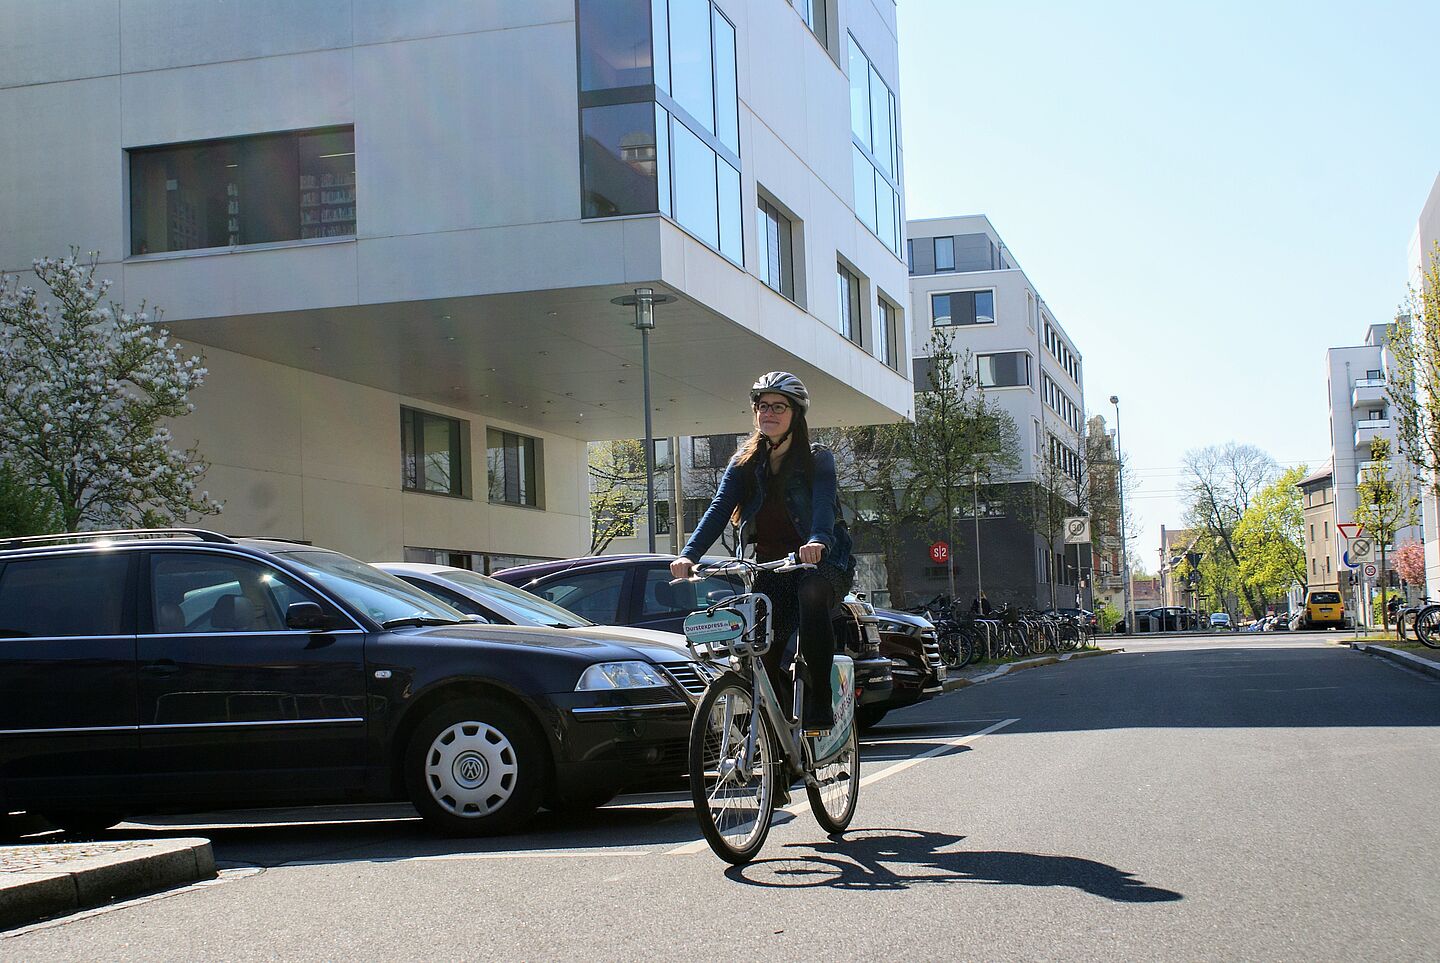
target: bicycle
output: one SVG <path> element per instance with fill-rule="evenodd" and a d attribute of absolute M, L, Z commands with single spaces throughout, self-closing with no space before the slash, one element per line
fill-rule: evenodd
<path fill-rule="evenodd" d="M 689 740 L 689 781 L 698 821 L 707 842 L 718 857 L 738 866 L 755 858 L 768 835 L 779 789 L 787 791 L 802 776 L 811 807 L 821 827 L 832 837 L 844 832 L 854 817 L 859 791 L 858 727 L 854 723 L 854 665 L 846 655 L 835 656 L 831 687 L 840 697 L 833 729 L 818 733 L 806 732 L 799 717 L 784 710 L 760 658 L 774 642 L 769 597 L 752 591 L 755 576 L 762 571 L 786 572 L 813 567 L 792 557 L 767 563 L 738 559 L 694 567 L 690 578 L 697 580 L 718 575 L 739 575 L 744 581 L 748 592 L 723 600 L 686 618 L 683 628 L 690 650 L 699 659 L 722 671 L 711 681 L 695 712 Z M 797 654 L 793 707 L 804 706 L 804 657 Z"/>
<path fill-rule="evenodd" d="M 1417 638 L 1421 643 L 1430 648 L 1440 649 L 1440 604 L 1430 603 L 1420 607 L 1414 618 L 1413 629 Z"/>

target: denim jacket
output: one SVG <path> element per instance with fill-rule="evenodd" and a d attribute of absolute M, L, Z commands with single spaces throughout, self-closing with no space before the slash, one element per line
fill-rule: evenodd
<path fill-rule="evenodd" d="M 852 542 L 845 523 L 838 513 L 837 485 L 834 455 L 826 448 L 815 444 L 812 448 L 813 466 L 813 483 L 807 486 L 803 471 L 790 471 L 785 488 L 785 502 L 792 523 L 805 541 L 813 541 L 825 546 L 824 561 L 847 573 L 853 571 Z M 716 540 L 744 495 L 743 467 L 733 459 L 724 472 L 717 493 L 682 551 L 683 556 L 697 562 Z M 742 508 L 741 520 L 743 525 L 754 519 L 763 504 L 770 472 L 768 458 L 761 458 L 753 468 L 754 476 L 750 497 Z"/>

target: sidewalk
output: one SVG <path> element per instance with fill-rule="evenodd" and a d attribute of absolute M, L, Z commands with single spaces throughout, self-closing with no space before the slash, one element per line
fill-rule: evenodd
<path fill-rule="evenodd" d="M 37 844 L 25 846 L 0 846 L 0 930 L 17 927 L 51 917 L 216 876 L 210 841 L 198 838 L 160 840 Z"/>
<path fill-rule="evenodd" d="M 1370 641 L 1348 641 L 1344 643 L 1357 651 L 1387 659 L 1411 669 L 1440 679 L 1440 650 L 1431 649 L 1417 643 L 1401 643 L 1389 641 L 1383 643 Z"/>
<path fill-rule="evenodd" d="M 1125 652 L 1123 647 L 1085 649 L 1059 654 L 1051 654 L 999 665 L 987 664 L 967 666 L 961 670 L 949 670 L 944 687 L 945 692 L 986 682 L 1019 671 L 1060 662 Z"/>

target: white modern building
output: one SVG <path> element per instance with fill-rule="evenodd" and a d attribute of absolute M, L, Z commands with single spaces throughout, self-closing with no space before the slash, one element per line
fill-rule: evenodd
<path fill-rule="evenodd" d="M 1424 287 L 1424 272 L 1428 269 L 1440 243 L 1440 176 L 1437 177 L 1423 206 L 1410 242 L 1408 264 L 1411 290 L 1418 294 Z M 1428 485 L 1422 485 L 1420 495 L 1422 508 L 1426 569 L 1427 595 L 1440 598 L 1440 500 L 1435 496 L 1440 487 L 1440 478 L 1431 477 Z"/>
<path fill-rule="evenodd" d="M 1329 417 L 1332 455 L 1333 519 L 1335 524 L 1354 522 L 1358 503 L 1357 486 L 1364 471 L 1371 466 L 1371 446 L 1374 438 L 1389 440 L 1392 461 L 1391 478 L 1407 483 L 1414 476 L 1396 442 L 1397 432 L 1390 418 L 1387 389 L 1395 364 L 1394 356 L 1387 345 L 1389 324 L 1368 325 L 1362 345 L 1331 348 L 1327 352 Z M 1421 538 L 1422 530 L 1418 524 L 1399 529 L 1391 547 Z M 1339 588 L 1347 592 L 1353 584 L 1352 573 L 1347 569 L 1339 573 Z M 1342 538 L 1338 546 L 1343 564 L 1345 544 Z"/>
<path fill-rule="evenodd" d="M 444 558 L 478 568 L 583 551 L 589 540 L 585 442 L 643 435 L 641 341 L 631 309 L 611 302 L 645 287 L 676 300 L 656 306 L 650 358 L 655 436 L 743 431 L 749 422 L 747 388 L 758 372 L 791 368 L 811 385 L 819 424 L 888 422 L 912 413 L 898 110 L 896 10 L 893 0 L 259 0 L 72 1 L 0 5 L 0 225 L 0 270 L 25 272 L 33 257 L 96 249 L 118 300 L 159 306 L 172 333 L 204 354 L 211 376 L 176 433 L 212 463 L 205 487 L 226 502 L 219 529 L 301 538 L 370 558 Z"/>
<path fill-rule="evenodd" d="M 1048 464 L 1075 478 L 1082 473 L 1084 414 L 1082 355 L 986 216 L 972 215 L 911 221 L 907 225 L 907 259 L 910 272 L 911 344 L 915 390 L 923 391 L 929 382 L 928 342 L 935 327 L 953 331 L 956 353 L 970 352 L 986 397 L 1008 411 L 1018 429 L 1022 463 L 1013 483 L 1032 482 Z M 993 515 L 980 521 L 981 583 L 992 601 L 1013 601 L 1018 605 L 1073 606 L 1090 563 L 1062 544 L 1048 545 L 1013 519 Z M 976 591 L 973 524 L 960 525 L 962 537 L 953 550 L 963 576 L 956 585 L 963 599 Z M 944 583 L 944 566 L 931 566 L 927 573 L 937 586 Z M 1056 578 L 1056 599 L 1048 598 L 1052 565 Z"/>

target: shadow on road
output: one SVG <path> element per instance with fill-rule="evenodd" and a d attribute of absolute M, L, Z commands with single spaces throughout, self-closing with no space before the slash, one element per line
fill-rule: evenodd
<path fill-rule="evenodd" d="M 848 832 L 841 838 L 818 844 L 791 843 L 784 847 L 795 854 L 759 861 L 727 870 L 726 875 L 733 880 L 754 886 L 784 888 L 825 887 L 842 890 L 903 890 L 920 885 L 965 883 L 1041 887 L 1071 887 L 1111 901 L 1133 903 L 1171 902 L 1184 899 L 1180 893 L 1150 885 L 1113 866 L 1083 858 L 1029 853 L 954 849 L 966 837 L 904 829 L 869 829 Z"/>

